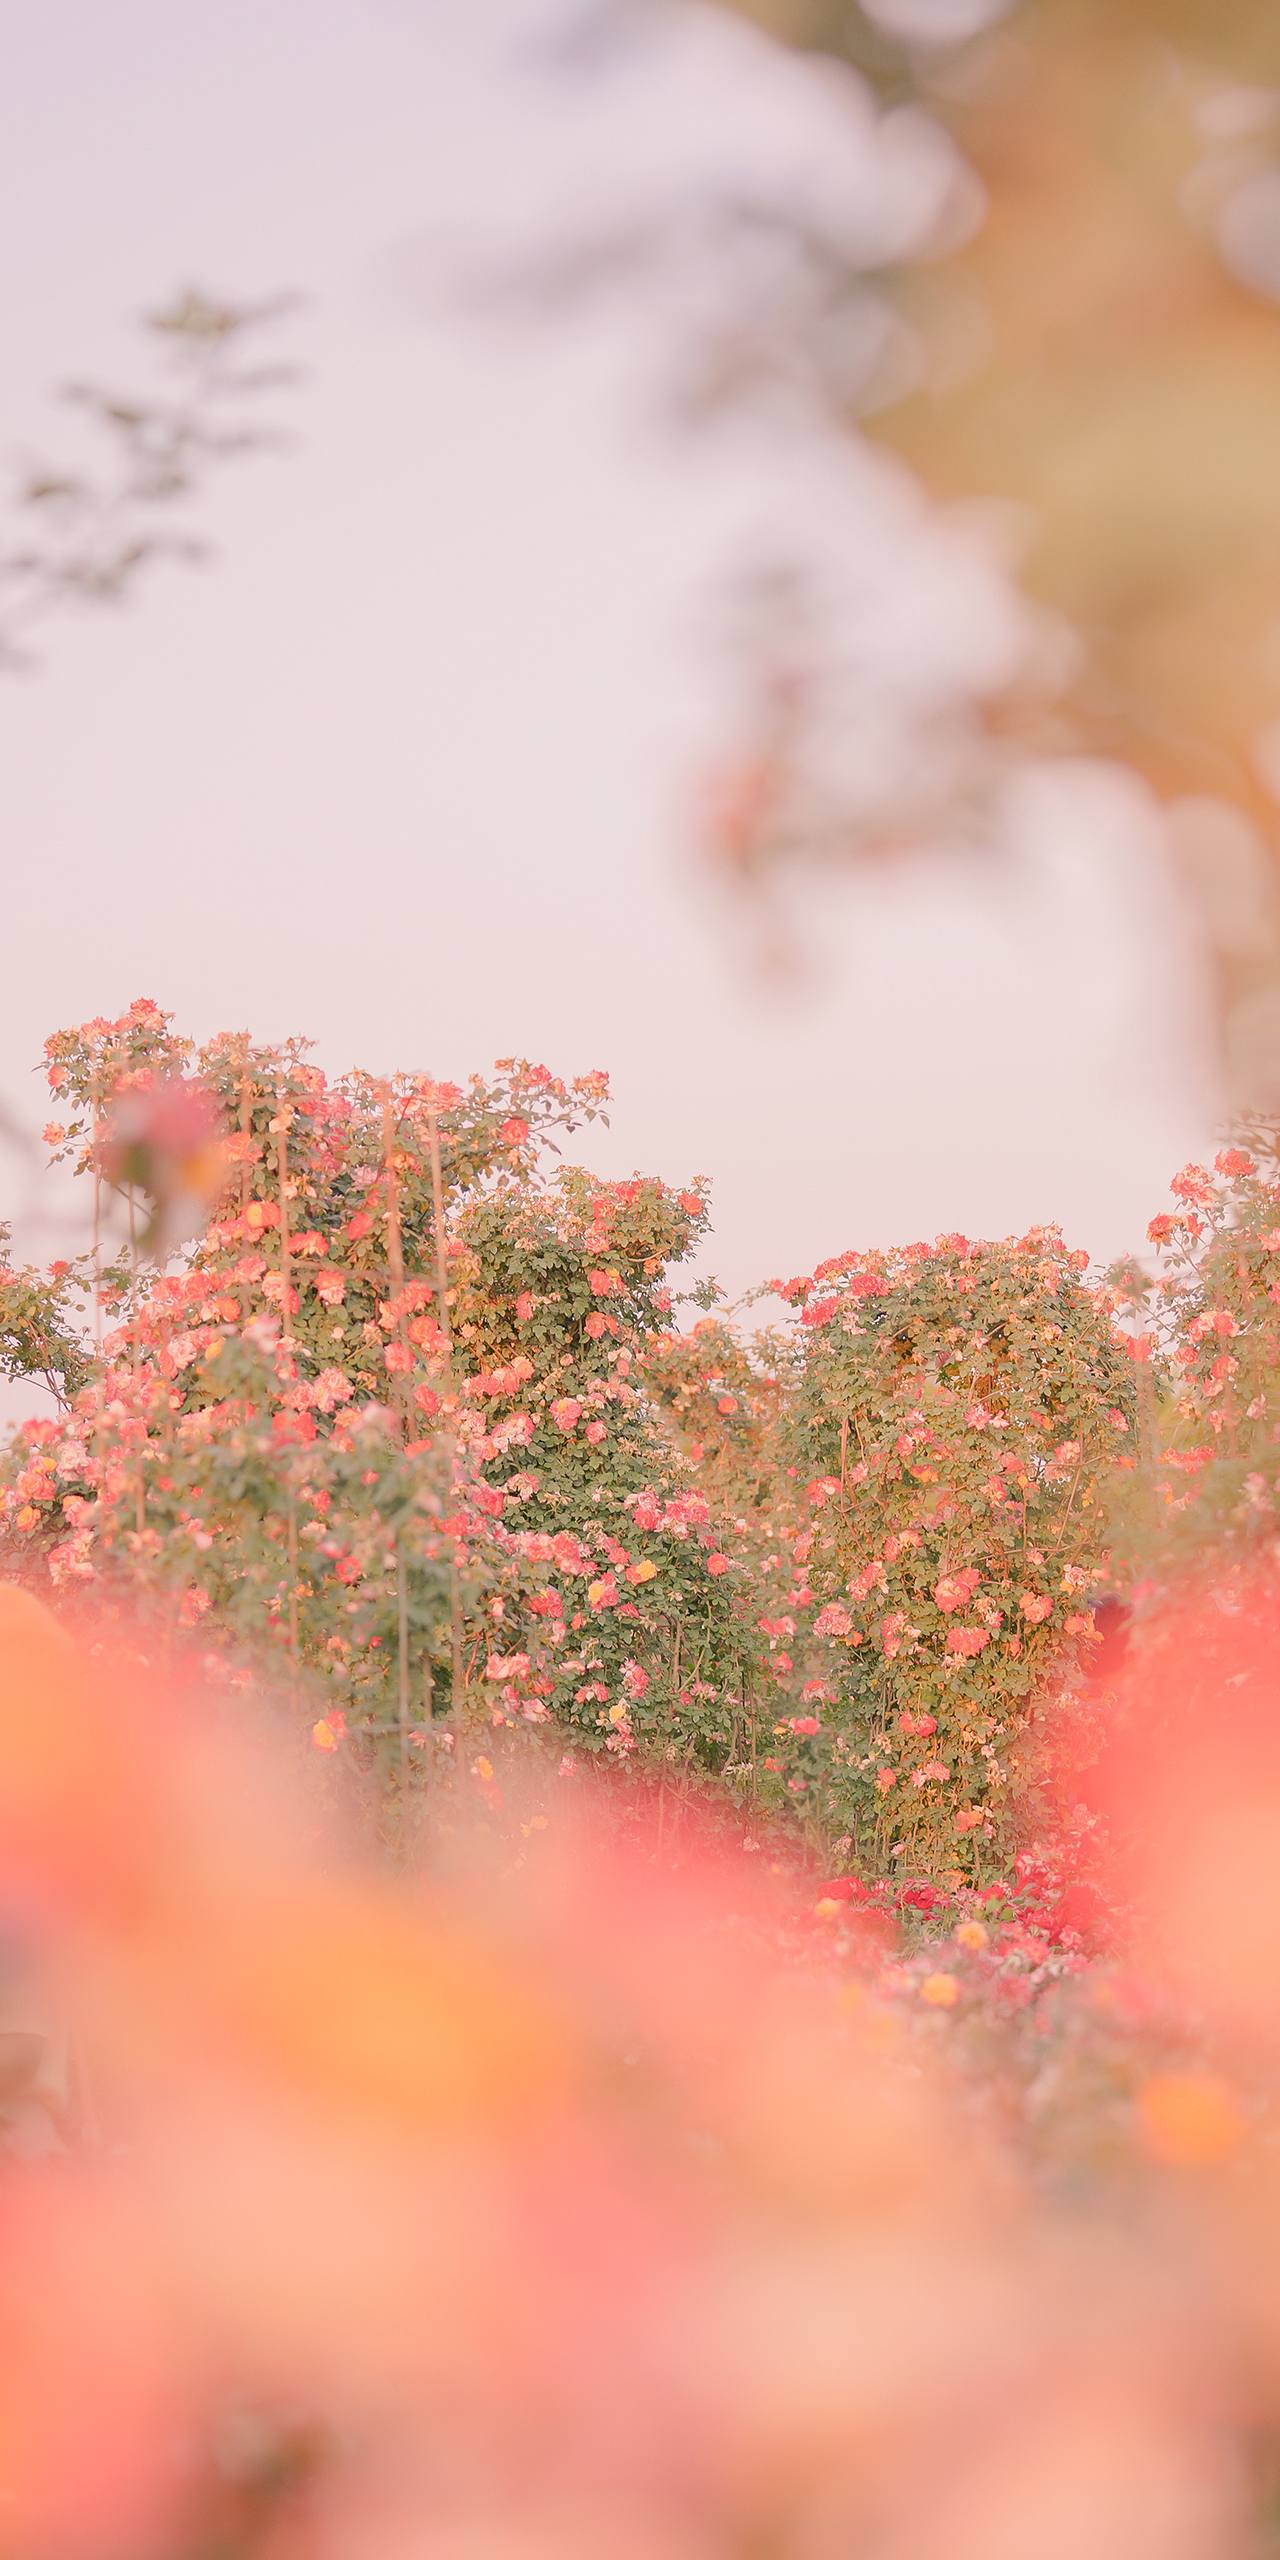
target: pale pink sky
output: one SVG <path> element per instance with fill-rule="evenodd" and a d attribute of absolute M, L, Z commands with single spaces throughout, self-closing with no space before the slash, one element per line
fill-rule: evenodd
<path fill-rule="evenodd" d="M 313 298 L 290 338 L 312 375 L 291 401 L 298 450 L 239 470 L 200 511 L 221 555 L 206 573 L 163 576 L 125 616 L 50 627 L 40 674 L 0 692 L 7 965 L 0 1090 L 37 1123 L 45 1107 L 29 1072 L 46 1029 L 151 993 L 199 1034 L 242 1023 L 264 1038 L 309 1029 L 324 1061 L 460 1074 L 511 1051 L 614 1074 L 614 1129 L 587 1151 L 602 1168 L 713 1176 L 717 1224 L 709 1262 L 732 1288 L 845 1246 L 955 1226 L 998 1231 L 1052 1216 L 1100 1252 L 1135 1242 L 1211 1110 L 1183 926 L 1166 899 L 1150 813 L 1107 775 L 1043 776 L 1015 795 L 1000 821 L 1021 873 L 943 855 L 890 878 L 805 893 L 816 967 L 798 989 L 767 989 L 749 967 L 741 927 L 693 864 L 684 826 L 692 772 L 726 710 L 711 605 L 722 575 L 785 531 L 811 534 L 855 583 L 869 577 L 889 671 L 975 659 L 994 646 L 988 588 L 963 565 L 916 568 L 909 525 L 858 461 L 743 428 L 690 443 L 659 425 L 665 324 L 642 297 L 586 321 L 526 325 L 455 314 L 423 289 L 423 238 L 529 244 L 559 223 L 738 170 L 884 214 L 889 180 L 839 90 L 705 12 L 679 13 L 668 37 L 588 87 L 511 68 L 511 38 L 547 22 L 545 0 L 47 0 L 9 16 L 0 122 L 6 443 L 57 449 L 47 389 L 70 371 L 138 379 L 126 318 L 188 278 L 237 294 L 296 284 Z"/>

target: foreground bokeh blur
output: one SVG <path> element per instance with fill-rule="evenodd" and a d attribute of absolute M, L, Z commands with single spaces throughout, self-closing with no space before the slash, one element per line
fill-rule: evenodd
<path fill-rule="evenodd" d="M 973 1917 L 930 1944 L 887 1946 L 798 1867 L 766 1874 L 692 1829 L 664 1844 L 642 1796 L 599 1798 L 517 1758 L 504 1772 L 503 1810 L 476 1817 L 447 1795 L 390 1862 L 362 1836 L 359 1811 L 261 1699 L 231 1707 L 180 1660 L 70 1643 L 36 1603 L 10 1588 L 0 1598 L 0 1852 L 11 1992 L 72 2048 L 71 2095 L 11 2110 L 2 2170 L 0 2548 L 20 2560 L 215 2553 L 541 2555 L 880 2555 L 1215 2560 L 1264 2548 L 1269 2453 L 1280 2410 L 1272 2257 L 1280 2184 L 1267 2100 L 1280 1865 L 1280 1771 L 1229 1755 L 1223 1831 L 1204 1831 L 1201 1771 L 1175 1705 L 1157 1729 L 1158 1786 L 1111 1802 L 1144 1879 L 1120 1957 L 1015 1998 L 1020 1958 Z M 1222 1718 L 1242 1670 L 1219 1602 L 1190 1603 L 1172 1638 L 1201 1715 Z M 1140 1649 L 1118 1720 L 1149 1714 L 1164 1671 Z M 1259 1713 L 1274 1712 L 1274 1646 L 1252 1638 Z M 1245 1822 L 1249 1892 L 1237 1893 L 1221 1862 Z"/>

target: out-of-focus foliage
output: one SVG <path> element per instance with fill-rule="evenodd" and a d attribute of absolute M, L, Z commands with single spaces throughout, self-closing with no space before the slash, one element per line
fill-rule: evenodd
<path fill-rule="evenodd" d="M 256 423 L 257 403 L 297 378 L 293 366 L 258 360 L 251 350 L 257 333 L 291 309 L 288 297 L 235 306 L 190 289 L 147 317 L 145 329 L 167 362 L 169 382 L 156 390 L 122 395 L 91 382 L 70 383 L 63 393 L 92 431 L 83 462 L 31 462 L 8 494 L 7 522 L 0 534 L 0 671 L 29 664 L 27 633 L 68 603 L 115 604 L 124 598 L 145 570 L 165 560 L 190 562 L 204 556 L 205 547 L 181 521 L 182 505 L 218 465 L 279 442 L 278 432 Z"/>
<path fill-rule="evenodd" d="M 944 494 L 1014 499 L 1027 509 L 1023 573 L 1033 593 L 1067 617 L 1081 644 L 1078 666 L 1048 730 L 1125 757 L 1168 793 L 1223 793 L 1270 825 L 1277 806 L 1258 755 L 1280 706 L 1274 603 L 1280 571 L 1280 502 L 1272 460 L 1280 414 L 1280 94 L 1280 33 L 1272 10 L 1246 0 L 1226 10 L 1185 0 L 1030 0 L 955 73 L 947 121 L 983 182 L 987 210 L 972 242 L 943 264 L 919 308 L 928 360 L 920 389 L 879 429 Z M 1250 195 L 1271 224 L 1272 292 L 1243 248 Z M 945 358 L 945 333 L 967 303 L 975 332 L 969 352 Z"/>
<path fill-rule="evenodd" d="M 902 339 L 878 404 L 847 416 L 908 462 L 938 498 L 1000 507 L 1024 592 L 1047 619 L 1018 676 L 981 705 L 989 765 L 1016 754 L 1082 750 L 1118 757 L 1191 814 L 1179 830 L 1217 952 L 1239 1086 L 1255 1094 L 1280 1074 L 1275 998 L 1280 946 L 1273 876 L 1280 780 L 1280 494 L 1273 460 L 1280 434 L 1280 26 L 1267 0 L 1035 0 L 987 12 L 907 0 L 857 10 L 814 0 L 742 0 L 742 13 L 784 41 L 838 58 L 870 82 L 888 109 L 908 102 L 948 135 L 982 186 L 969 238 L 940 258 L 929 241 L 898 272 L 895 301 L 913 352 L 904 367 Z M 754 839 L 788 848 L 796 773 L 814 747 L 802 721 L 771 721 L 765 703 L 760 749 L 727 795 L 726 849 L 743 860 Z M 840 373 L 839 330 L 828 329 L 830 378 Z M 1239 823 L 1226 828 L 1207 803 L 1226 804 Z"/>

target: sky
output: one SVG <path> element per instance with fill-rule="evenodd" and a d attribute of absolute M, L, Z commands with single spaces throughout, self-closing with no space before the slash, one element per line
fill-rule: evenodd
<path fill-rule="evenodd" d="M 602 1171 L 712 1177 L 715 1233 L 705 1259 L 732 1293 L 836 1251 L 955 1228 L 1000 1233 L 1050 1219 L 1102 1256 L 1137 1244 L 1177 1165 L 1206 1144 L 1216 1106 L 1211 1050 L 1189 926 L 1169 891 L 1154 812 L 1133 785 L 1100 769 L 1041 770 L 1004 795 L 985 851 L 945 843 L 906 866 L 800 884 L 789 894 L 796 967 L 764 970 L 750 919 L 698 858 L 693 811 L 735 709 L 723 600 L 735 574 L 799 543 L 853 602 L 846 741 L 874 764 L 906 694 L 989 663 L 1010 641 L 994 582 L 964 544 L 937 545 L 915 499 L 865 454 L 771 419 L 688 432 L 668 412 L 672 360 L 713 324 L 707 277 L 691 255 L 659 291 L 619 283 L 590 310 L 539 316 L 466 291 L 466 279 L 636 209 L 685 208 L 706 185 L 751 182 L 889 239 L 938 180 L 912 131 L 877 138 L 856 90 L 693 3 L 586 78 L 546 59 L 552 0 L 48 0 L 36 12 L 4 0 L 6 77 L 0 101 L 4 460 L 57 456 L 69 430 L 49 395 L 71 373 L 140 386 L 151 362 L 131 322 L 186 281 L 244 298 L 290 286 L 308 298 L 279 340 L 306 375 L 282 400 L 292 447 L 229 471 L 192 511 L 217 556 L 198 572 L 165 571 L 119 615 L 63 618 L 42 634 L 38 669 L 0 690 L 7 997 L 0 1020 L 0 1097 L 36 1128 L 48 1109 L 32 1070 L 47 1030 L 150 994 L 193 1032 L 310 1033 L 322 1063 L 460 1076 L 510 1053 L 613 1076 L 613 1123 L 582 1150 Z"/>

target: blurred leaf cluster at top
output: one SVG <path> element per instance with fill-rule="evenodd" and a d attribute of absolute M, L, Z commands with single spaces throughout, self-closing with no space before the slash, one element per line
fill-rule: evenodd
<path fill-rule="evenodd" d="M 783 36 L 840 51 L 893 98 L 910 72 L 918 100 L 946 122 L 981 181 L 986 208 L 968 243 L 903 285 L 923 358 L 909 391 L 876 427 L 942 494 L 1014 499 L 1029 509 L 1024 575 L 1033 592 L 1069 617 L 1083 645 L 1055 726 L 1131 759 L 1164 790 L 1225 791 L 1269 825 L 1280 780 L 1280 682 L 1280 160 L 1280 16 L 1267 0 L 1024 0 L 978 41 L 942 49 L 888 45 L 859 12 L 806 0 L 749 0 L 748 12 Z M 912 27 L 964 23 L 952 0 L 918 0 L 898 13 Z"/>
<path fill-rule="evenodd" d="M 1280 235 L 1280 13 L 1269 0 L 838 0 L 718 0 L 721 7 L 844 74 L 854 118 L 873 113 L 882 144 L 931 135 L 953 153 L 960 182 L 942 218 L 840 282 L 838 243 L 810 238 L 810 259 L 826 266 L 822 298 L 810 297 L 806 363 L 830 417 L 904 460 L 936 500 L 983 515 L 1029 609 L 1019 665 L 972 688 L 965 755 L 935 762 L 935 801 L 886 826 L 851 807 L 827 812 L 828 854 L 933 831 L 947 802 L 980 808 L 984 783 L 1016 757 L 1085 753 L 1113 758 L 1140 774 L 1174 815 L 1172 837 L 1205 906 L 1238 1084 L 1280 1090 Z M 717 802 L 723 851 L 750 877 L 782 854 L 813 851 L 814 810 L 799 821 L 793 783 L 808 754 L 815 635 L 795 594 L 763 600 L 777 640 L 760 673 L 757 740 Z M 741 261 L 735 330 L 763 363 L 756 279 Z M 856 332 L 860 363 L 850 370 L 851 312 L 871 291 L 879 327 Z M 738 397 L 760 386 L 721 364 L 719 392 Z"/>
<path fill-rule="evenodd" d="M 114 606 L 127 599 L 143 575 L 162 562 L 192 563 L 206 556 L 207 545 L 180 520 L 186 504 L 220 465 L 282 443 L 279 426 L 261 423 L 261 402 L 299 379 L 296 364 L 256 357 L 256 339 L 297 308 L 297 297 L 285 293 L 236 304 L 189 286 L 144 316 L 143 330 L 165 369 L 153 388 L 125 393 L 92 381 L 73 380 L 60 387 L 62 403 L 77 413 L 83 431 L 73 461 L 30 460 L 16 474 L 0 528 L 0 674 L 31 667 L 30 634 L 68 605 Z"/>

